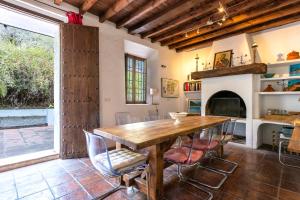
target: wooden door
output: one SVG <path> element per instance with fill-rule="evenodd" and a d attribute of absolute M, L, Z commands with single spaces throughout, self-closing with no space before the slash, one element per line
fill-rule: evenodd
<path fill-rule="evenodd" d="M 65 24 L 61 24 L 61 96 L 61 146 L 61 150 L 60 155 L 62 159 L 81 157 L 87 156 L 86 143 L 83 129 L 92 130 L 97 127 L 99 127 L 99 32 L 98 28 L 77 25 Z"/>

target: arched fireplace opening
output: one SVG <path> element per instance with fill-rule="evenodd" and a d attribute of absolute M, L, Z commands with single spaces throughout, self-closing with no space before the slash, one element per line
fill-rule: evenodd
<path fill-rule="evenodd" d="M 211 96 L 206 105 L 206 115 L 225 116 L 242 118 L 246 118 L 246 106 L 244 100 L 237 94 L 231 91 L 220 91 Z"/>

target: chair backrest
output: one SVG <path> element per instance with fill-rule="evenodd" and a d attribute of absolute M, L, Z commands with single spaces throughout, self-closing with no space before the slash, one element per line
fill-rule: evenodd
<path fill-rule="evenodd" d="M 96 135 L 87 131 L 83 130 L 85 134 L 86 138 L 87 148 L 89 157 L 94 167 L 104 175 L 108 175 L 114 173 L 114 169 L 112 167 L 109 155 L 107 146 L 105 140 L 102 136 Z"/>
<path fill-rule="evenodd" d="M 116 111 L 115 116 L 116 125 L 122 125 L 132 123 L 132 119 L 130 113 L 128 112 L 117 112 Z"/>
<path fill-rule="evenodd" d="M 222 131 L 223 135 L 234 135 L 236 127 L 236 120 L 234 119 L 230 119 L 232 120 L 223 123 L 222 127 Z"/>
<path fill-rule="evenodd" d="M 157 110 L 149 110 L 148 113 L 148 117 L 149 121 L 153 121 L 161 119 L 159 117 L 159 114 Z"/>

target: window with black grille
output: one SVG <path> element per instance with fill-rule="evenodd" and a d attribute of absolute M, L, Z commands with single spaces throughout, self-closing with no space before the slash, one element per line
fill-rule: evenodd
<path fill-rule="evenodd" d="M 125 60 L 126 86 L 126 103 L 129 104 L 146 104 L 147 79 L 147 72 L 146 59 L 135 56 L 129 54 L 125 54 Z"/>

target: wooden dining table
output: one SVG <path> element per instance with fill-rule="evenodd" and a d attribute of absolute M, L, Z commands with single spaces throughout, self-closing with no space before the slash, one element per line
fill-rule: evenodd
<path fill-rule="evenodd" d="M 294 125 L 294 129 L 290 140 L 288 145 L 288 149 L 290 152 L 299 153 L 300 153 L 300 119 L 296 119 L 293 124 Z"/>
<path fill-rule="evenodd" d="M 223 123 L 231 118 L 226 117 L 206 116 L 191 116 L 181 119 L 179 123 L 175 123 L 176 120 L 170 119 L 142 122 L 123 125 L 105 128 L 100 128 L 94 129 L 94 133 L 116 142 L 116 148 L 120 148 L 124 145 L 134 150 L 138 150 L 147 148 L 149 152 L 149 162 L 150 172 L 149 179 L 150 189 L 149 194 L 151 200 L 155 200 L 162 199 L 163 193 L 163 178 L 164 162 L 163 158 L 164 152 L 168 150 L 178 137 L 190 134 L 203 129 Z"/>

